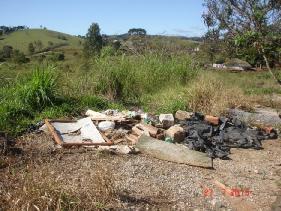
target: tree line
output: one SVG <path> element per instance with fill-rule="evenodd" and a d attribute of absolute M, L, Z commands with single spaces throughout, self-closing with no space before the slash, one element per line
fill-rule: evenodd
<path fill-rule="evenodd" d="M 28 27 L 26 26 L 12 26 L 14 27 L 6 26 L 2 25 L 1 27 L 0 25 L 0 36 L 2 35 L 6 35 L 8 34 L 16 31 L 28 29 Z"/>

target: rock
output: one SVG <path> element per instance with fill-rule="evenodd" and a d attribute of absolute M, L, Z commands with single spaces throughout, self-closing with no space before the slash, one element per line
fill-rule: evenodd
<path fill-rule="evenodd" d="M 175 115 L 175 118 L 178 120 L 183 121 L 189 119 L 190 119 L 193 114 L 192 112 L 182 111 L 183 110 L 178 110 Z"/>
<path fill-rule="evenodd" d="M 185 139 L 186 135 L 186 134 L 183 128 L 178 125 L 175 125 L 171 127 L 166 131 L 165 132 L 165 136 L 168 137 L 172 138 L 174 141 L 175 142 L 181 142 Z"/>
<path fill-rule="evenodd" d="M 238 109 L 230 109 L 229 111 L 229 115 L 233 117 L 235 117 L 247 123 L 253 124 L 253 123 L 261 125 L 277 125 L 281 124 L 281 118 L 279 117 L 279 113 L 274 109 L 264 107 L 266 108 L 255 108 L 255 111 L 253 112 L 249 112 Z"/>
<path fill-rule="evenodd" d="M 98 129 L 103 132 L 110 129 L 114 129 L 115 127 L 115 123 L 111 121 L 103 121 L 98 124 Z"/>
<path fill-rule="evenodd" d="M 173 114 L 160 114 L 159 119 L 159 121 L 163 124 L 163 128 L 167 129 L 168 128 L 174 125 L 174 119 Z"/>
<path fill-rule="evenodd" d="M 108 151 L 119 154 L 134 154 L 139 152 L 140 151 L 136 148 L 132 146 L 122 145 L 117 145 L 113 146 L 99 146 L 98 149 L 100 151 Z"/>

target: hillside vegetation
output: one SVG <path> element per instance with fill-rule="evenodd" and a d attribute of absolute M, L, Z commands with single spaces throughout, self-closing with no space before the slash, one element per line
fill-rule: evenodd
<path fill-rule="evenodd" d="M 25 53 L 28 53 L 28 47 L 29 43 L 33 43 L 39 40 L 42 42 L 42 49 L 46 47 L 50 46 L 50 42 L 53 46 L 68 46 L 68 48 L 78 49 L 82 48 L 81 42 L 83 41 L 80 38 L 70 35 L 58 32 L 45 29 L 26 29 L 24 30 L 17 31 L 7 35 L 0 37 L 0 48 L 1 50 L 4 45 L 9 45 L 13 47 L 15 49 L 17 49 Z"/>

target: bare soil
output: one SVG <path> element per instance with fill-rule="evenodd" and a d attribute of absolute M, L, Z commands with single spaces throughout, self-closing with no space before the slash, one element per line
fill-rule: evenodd
<path fill-rule="evenodd" d="M 18 210 L 16 209 L 42 210 L 49 206 L 53 209 L 63 209 L 61 203 L 52 208 L 51 204 L 59 197 L 63 201 L 76 203 L 76 207 L 65 205 L 64 209 L 82 209 L 86 210 L 101 209 L 126 210 L 281 210 L 280 204 L 281 182 L 281 140 L 269 140 L 263 142 L 264 150 L 240 149 L 232 149 L 229 160 L 214 159 L 214 169 L 207 169 L 158 160 L 143 154 L 131 155 L 118 155 L 83 149 L 73 149 L 65 150 L 55 148 L 51 138 L 44 134 L 29 134 L 19 138 L 17 147 L 22 148 L 23 152 L 18 155 L 9 154 L 1 157 L 0 174 L 0 210 Z M 237 197 L 224 194 L 214 183 L 215 179 L 228 187 L 243 190 L 250 190 L 250 195 Z M 60 190 L 64 190 L 70 197 L 63 197 Z M 96 175 L 102 168 L 104 173 Z M 91 195 L 98 191 L 100 195 Z M 49 202 L 45 203 L 48 197 Z M 59 190 L 60 194 L 56 195 Z"/>

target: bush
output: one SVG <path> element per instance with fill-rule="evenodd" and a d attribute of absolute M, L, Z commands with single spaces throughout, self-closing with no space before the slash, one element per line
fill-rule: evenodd
<path fill-rule="evenodd" d="M 4 45 L 6 46 L 3 46 L 2 53 L 3 51 L 3 57 L 6 58 L 11 58 L 13 51 L 13 47 L 8 45 Z"/>
<path fill-rule="evenodd" d="M 19 64 L 26 63 L 30 60 L 29 59 L 25 57 L 27 56 L 23 55 L 25 54 L 23 53 L 18 50 L 14 50 L 13 55 L 13 60 L 14 62 Z"/>
<path fill-rule="evenodd" d="M 57 53 L 53 52 L 49 55 L 48 56 L 48 60 L 55 62 L 59 61 L 63 61 L 65 57 L 64 55 L 65 54 L 61 52 Z"/>

